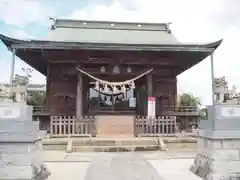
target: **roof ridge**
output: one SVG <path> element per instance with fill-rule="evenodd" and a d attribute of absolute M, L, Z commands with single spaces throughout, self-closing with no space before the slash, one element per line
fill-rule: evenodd
<path fill-rule="evenodd" d="M 171 31 L 170 26 L 171 22 L 165 23 L 159 23 L 139 22 L 131 22 L 111 21 L 104 21 L 90 20 L 86 20 L 66 19 L 59 19 L 51 18 L 52 17 L 48 18 L 54 22 L 51 25 L 51 29 L 53 30 L 57 28 L 73 28 L 102 29 L 115 29 L 138 30 L 142 30 L 161 31 L 165 31 L 169 33 L 171 33 Z"/>
<path fill-rule="evenodd" d="M 48 18 L 54 22 L 59 21 L 80 22 L 92 22 L 107 23 L 114 23 L 119 24 L 117 23 L 122 24 L 122 23 L 125 24 L 142 24 L 157 25 L 166 25 L 164 24 L 169 25 L 173 23 L 171 22 L 163 22 L 159 23 L 155 22 L 149 22 L 133 21 L 116 21 L 100 20 L 95 20 L 79 19 L 72 19 L 56 18 L 50 17 Z"/>

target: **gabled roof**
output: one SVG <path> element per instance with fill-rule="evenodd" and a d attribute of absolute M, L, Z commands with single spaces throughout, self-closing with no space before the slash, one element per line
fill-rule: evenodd
<path fill-rule="evenodd" d="M 217 41 L 209 43 L 187 44 L 180 43 L 178 44 L 138 44 L 116 43 L 102 43 L 84 42 L 64 41 L 60 41 L 38 40 L 22 40 L 16 39 L 9 37 L 0 34 L 0 39 L 6 46 L 10 51 L 12 48 L 21 49 L 70 49 L 101 50 L 126 50 L 135 51 L 133 50 L 140 51 L 144 50 L 147 51 L 188 51 L 207 52 L 211 52 L 213 51 L 221 44 L 222 40 Z"/>
<path fill-rule="evenodd" d="M 180 43 L 173 35 L 169 26 L 170 23 L 143 23 L 121 22 L 99 21 L 70 20 L 67 19 L 54 19 L 54 23 L 52 25 L 48 35 L 44 40 L 24 40 L 14 39 L 0 34 L 0 38 L 8 48 L 37 49 L 62 49 L 66 48 L 77 49 L 97 49 L 106 48 L 106 50 L 110 50 L 116 48 L 116 50 L 135 50 L 171 50 L 183 50 L 187 51 L 191 50 L 196 51 L 209 51 L 216 49 L 220 45 L 222 40 L 211 43 L 199 44 L 201 43 L 192 44 Z"/>
<path fill-rule="evenodd" d="M 141 23 L 119 22 L 113 22 L 93 21 L 75 20 L 57 19 L 52 26 L 51 30 L 45 40 L 53 41 L 68 42 L 96 43 L 133 44 L 181 44 L 174 36 L 171 31 L 169 27 L 169 23 Z"/>
<path fill-rule="evenodd" d="M 11 50 L 15 47 L 17 50 L 16 55 L 31 66 L 46 76 L 47 71 L 48 61 L 47 57 L 44 57 L 44 51 L 49 50 L 56 53 L 60 52 L 57 50 L 102 50 L 106 51 L 110 50 L 119 51 L 158 51 L 177 52 L 179 59 L 186 59 L 184 52 L 192 52 L 191 57 L 189 54 L 189 66 L 186 66 L 183 71 L 197 63 L 208 56 L 211 53 L 221 44 L 222 40 L 210 43 L 205 43 L 187 44 L 179 42 L 172 33 L 168 23 L 140 23 L 97 21 L 81 21 L 77 20 L 55 19 L 48 36 L 43 40 L 24 40 L 14 39 L 0 34 L 0 40 Z"/>

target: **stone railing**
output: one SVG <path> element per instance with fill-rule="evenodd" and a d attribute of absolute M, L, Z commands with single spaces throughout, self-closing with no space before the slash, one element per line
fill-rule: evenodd
<path fill-rule="evenodd" d="M 87 137 L 95 136 L 95 117 L 93 116 L 84 116 L 79 120 L 77 120 L 75 116 L 51 116 L 50 129 L 50 134 L 52 137 L 67 136 L 89 136 Z"/>
<path fill-rule="evenodd" d="M 172 134 L 176 133 L 177 125 L 175 116 L 162 116 L 152 119 L 148 119 L 150 118 L 143 116 L 139 116 L 141 117 L 136 117 L 135 126 L 136 135 L 139 136 L 155 136 L 165 134 Z"/>

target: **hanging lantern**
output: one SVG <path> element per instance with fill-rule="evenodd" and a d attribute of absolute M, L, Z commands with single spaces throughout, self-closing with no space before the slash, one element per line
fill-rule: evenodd
<path fill-rule="evenodd" d="M 126 88 L 124 84 L 121 88 L 121 90 L 124 94 L 126 92 Z"/>
<path fill-rule="evenodd" d="M 99 90 L 99 83 L 98 80 L 95 84 L 95 89 Z"/>
<path fill-rule="evenodd" d="M 132 89 L 135 89 L 135 85 L 134 81 L 132 81 L 131 86 Z"/>

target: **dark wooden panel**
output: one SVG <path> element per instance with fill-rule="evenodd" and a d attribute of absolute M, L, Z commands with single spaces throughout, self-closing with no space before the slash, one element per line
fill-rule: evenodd
<path fill-rule="evenodd" d="M 176 105 L 177 97 L 177 82 L 175 77 L 174 79 L 167 81 L 154 81 L 153 87 L 154 89 L 154 95 L 156 98 L 156 114 L 159 115 L 163 115 L 161 114 L 163 111 L 165 106 L 174 106 Z"/>

